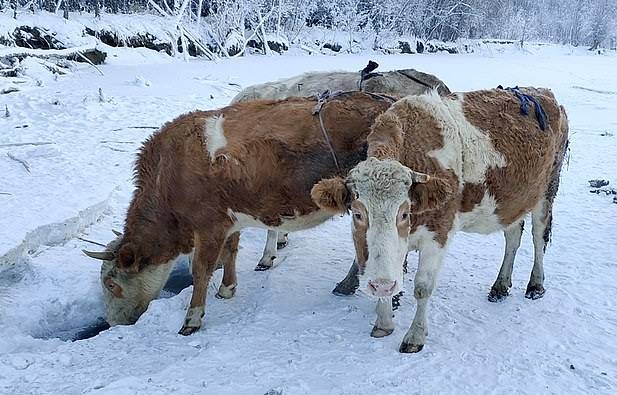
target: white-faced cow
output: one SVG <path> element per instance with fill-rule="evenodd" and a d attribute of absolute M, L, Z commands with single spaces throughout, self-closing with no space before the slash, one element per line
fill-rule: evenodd
<path fill-rule="evenodd" d="M 128 210 L 123 235 L 109 245 L 107 251 L 88 255 L 104 260 L 101 274 L 109 324 L 133 324 L 161 289 L 177 256 L 195 250 L 192 265 L 194 290 L 181 334 L 188 335 L 199 329 L 205 310 L 206 289 L 213 271 L 221 263 L 225 269 L 219 294 L 230 296 L 236 283 L 235 262 L 240 230 L 246 227 L 258 227 L 278 231 L 295 231 L 316 226 L 332 216 L 330 212 L 319 209 L 311 199 L 311 188 L 321 179 L 344 174 L 366 157 L 367 143 L 366 138 L 375 119 L 394 102 L 389 98 L 360 92 L 338 94 L 325 102 L 309 98 L 295 98 L 279 101 L 262 100 L 239 103 L 215 111 L 198 111 L 184 115 L 165 125 L 144 144 L 136 162 L 136 189 Z"/>
<path fill-rule="evenodd" d="M 249 86 L 241 91 L 232 99 L 231 104 L 259 99 L 281 100 L 291 97 L 305 97 L 318 95 L 323 92 L 352 91 L 360 90 L 365 92 L 386 94 L 395 97 L 423 94 L 435 89 L 442 95 L 448 95 L 450 91 L 446 84 L 434 75 L 429 74 L 412 69 L 393 70 L 380 73 L 374 71 L 379 67 L 376 62 L 370 61 L 364 69 L 358 72 L 311 72 L 281 80 Z M 278 234 L 273 231 L 269 231 L 263 254 L 255 270 L 267 270 L 273 266 L 277 251 L 287 245 L 287 234 Z M 334 294 L 349 294 L 354 292 L 357 287 L 357 271 L 351 270 L 348 280 L 335 287 Z"/>
<path fill-rule="evenodd" d="M 403 98 L 377 119 L 369 136 L 368 159 L 360 163 L 344 178 L 334 178 L 321 181 L 312 190 L 314 201 L 323 209 L 336 213 L 351 210 L 353 235 L 362 286 L 369 294 L 379 297 L 376 322 L 371 335 L 378 337 L 390 334 L 394 328 L 389 298 L 400 290 L 403 282 L 403 260 L 408 250 L 419 250 L 419 263 L 414 282 L 414 295 L 418 304 L 415 317 L 399 348 L 401 352 L 418 352 L 424 346 L 428 328 L 426 314 L 428 301 L 434 289 L 448 243 L 458 230 L 486 234 L 503 229 L 506 245 L 502 267 L 489 296 L 492 301 L 507 296 L 511 281 L 512 266 L 521 238 L 525 215 L 531 212 L 534 249 L 534 264 L 525 297 L 536 299 L 544 295 L 543 257 L 550 238 L 553 202 L 558 188 L 561 167 L 568 140 L 567 115 L 548 89 L 528 89 L 494 90 L 454 94 L 444 97 L 433 94 Z"/>

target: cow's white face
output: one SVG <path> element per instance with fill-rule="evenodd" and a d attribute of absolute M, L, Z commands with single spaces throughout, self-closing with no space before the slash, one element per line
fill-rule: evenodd
<path fill-rule="evenodd" d="M 400 292 L 403 281 L 403 265 L 408 248 L 408 239 L 410 228 L 410 203 L 409 192 L 413 180 L 411 171 L 395 160 L 380 161 L 373 158 L 361 163 L 352 170 L 347 179 L 347 185 L 352 195 L 351 209 L 352 215 L 352 230 L 357 248 L 363 248 L 360 244 L 364 240 L 368 254 L 364 262 L 359 259 L 361 289 L 375 297 L 388 297 Z"/>
<path fill-rule="evenodd" d="M 111 326 L 134 324 L 146 310 L 150 302 L 159 295 L 168 278 L 175 260 L 164 264 L 149 266 L 135 273 L 118 270 L 114 260 L 103 260 L 100 276 L 106 313 L 106 320 Z M 120 237 L 107 245 L 107 251 L 115 251 L 120 241 Z"/>
<path fill-rule="evenodd" d="M 311 193 L 314 201 L 320 208 L 332 212 L 352 211 L 352 229 L 360 275 L 361 288 L 371 295 L 378 297 L 388 297 L 400 292 L 403 279 L 403 266 L 408 247 L 408 242 L 411 226 L 411 212 L 415 213 L 436 208 L 448 198 L 450 192 L 443 180 L 432 178 L 425 174 L 415 172 L 394 160 L 379 160 L 375 158 L 370 158 L 353 168 L 345 181 L 339 178 L 323 180 L 314 186 Z"/>

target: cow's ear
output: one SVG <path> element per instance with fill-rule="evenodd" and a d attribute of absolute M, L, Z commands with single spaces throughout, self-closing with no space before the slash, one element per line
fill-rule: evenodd
<path fill-rule="evenodd" d="M 409 191 L 409 195 L 412 205 L 411 211 L 414 213 L 421 213 L 425 211 L 435 210 L 441 208 L 453 198 L 455 191 L 449 182 L 443 178 L 426 176 L 414 178 L 414 181 Z"/>
<path fill-rule="evenodd" d="M 347 211 L 351 203 L 351 194 L 345 182 L 345 180 L 339 177 L 322 180 L 314 185 L 311 191 L 311 197 L 313 201 L 319 208 L 332 213 L 343 213 Z"/>

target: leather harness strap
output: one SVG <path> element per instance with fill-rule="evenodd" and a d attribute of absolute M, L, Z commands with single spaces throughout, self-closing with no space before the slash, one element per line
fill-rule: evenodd
<path fill-rule="evenodd" d="M 433 86 L 420 79 L 413 76 L 405 73 L 400 70 L 397 70 L 396 72 L 401 75 L 408 78 L 417 83 L 430 89 L 438 89 L 438 86 Z"/>

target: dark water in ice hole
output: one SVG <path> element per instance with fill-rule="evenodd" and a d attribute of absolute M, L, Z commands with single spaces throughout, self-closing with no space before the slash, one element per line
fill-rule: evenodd
<path fill-rule="evenodd" d="M 84 323 L 80 326 L 63 328 L 59 330 L 42 337 L 46 339 L 54 338 L 58 338 L 64 341 L 74 341 L 88 339 L 96 336 L 101 332 L 110 328 L 103 317 L 98 317 L 94 322 Z M 178 294 L 184 289 L 192 284 L 192 277 L 188 269 L 188 261 L 184 260 L 176 264 L 159 298 L 168 298 Z"/>

